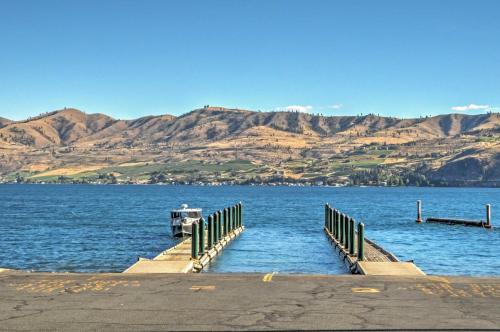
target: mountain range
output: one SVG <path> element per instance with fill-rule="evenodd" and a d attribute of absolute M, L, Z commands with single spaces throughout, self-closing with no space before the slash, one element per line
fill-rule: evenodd
<path fill-rule="evenodd" d="M 357 116 L 327 116 L 296 112 L 263 112 L 207 106 L 179 116 L 168 115 L 148 116 L 132 120 L 118 120 L 104 114 L 88 114 L 76 109 L 68 108 L 43 114 L 21 121 L 13 121 L 0 117 L 0 173 L 4 180 L 56 181 L 100 179 L 122 182 L 184 181 L 219 182 L 223 181 L 250 182 L 299 182 L 345 184 L 486 185 L 497 186 L 500 182 L 500 115 L 496 113 L 473 115 L 453 114 L 407 119 L 379 116 L 372 114 Z"/>

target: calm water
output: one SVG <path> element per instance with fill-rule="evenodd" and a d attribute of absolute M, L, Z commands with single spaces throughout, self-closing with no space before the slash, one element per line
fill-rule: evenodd
<path fill-rule="evenodd" d="M 176 243 L 170 236 L 168 211 L 184 202 L 204 209 L 205 214 L 243 200 L 246 231 L 224 251 L 210 267 L 207 272 L 243 272 L 322 273 L 339 274 L 347 272 L 335 255 L 322 230 L 324 202 L 328 202 L 366 224 L 366 235 L 397 255 L 402 260 L 412 260 L 428 274 L 500 275 L 500 259 L 497 254 L 500 242 L 500 190 L 479 188 L 354 188 L 237 187 L 147 186 L 0 185 L 0 267 L 46 271 L 121 271 L 134 262 L 138 256 L 151 258 L 164 249 Z M 493 224 L 499 227 L 491 231 L 470 227 L 415 223 L 415 202 L 418 198 L 424 201 L 424 217 L 433 216 L 484 219 L 484 204 L 491 203 Z"/>

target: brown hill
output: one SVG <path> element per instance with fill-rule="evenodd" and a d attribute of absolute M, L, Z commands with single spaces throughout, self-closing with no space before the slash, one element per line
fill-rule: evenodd
<path fill-rule="evenodd" d="M 475 134 L 482 131 L 497 133 L 500 127 L 500 119 L 498 114 L 464 115 L 460 114 L 450 114 L 420 119 L 402 119 L 372 115 L 360 116 L 324 116 L 295 112 L 262 112 L 216 107 L 201 108 L 178 117 L 168 115 L 143 117 L 135 120 L 116 120 L 104 114 L 87 114 L 75 109 L 67 109 L 54 112 L 47 115 L 20 122 L 7 123 L 0 130 L 5 142 L 37 147 L 74 145 L 79 146 L 124 146 L 163 143 L 199 143 L 234 139 L 249 134 L 248 130 L 258 127 L 266 127 L 270 129 L 311 137 L 342 138 L 351 137 L 358 138 L 357 143 L 386 142 L 402 143 L 426 139 L 449 137 L 470 133 Z M 252 130 L 251 135 L 258 135 L 258 131 Z"/>
<path fill-rule="evenodd" d="M 447 163 L 432 173 L 430 179 L 446 182 L 452 184 L 468 183 L 468 182 L 485 184 L 492 183 L 498 183 L 500 180 L 500 143 L 494 144 L 487 144 L 483 146 L 479 146 L 474 148 L 468 148 L 452 157 Z"/>
<path fill-rule="evenodd" d="M 61 146 L 68 145 L 104 129 L 117 121 L 108 116 L 101 114 L 87 114 L 75 109 L 64 109 L 33 118 L 23 121 L 12 122 L 4 127 L 0 129 L 4 142 L 12 144 L 19 144 L 32 147 Z"/>
<path fill-rule="evenodd" d="M 133 120 L 117 120 L 103 114 L 87 114 L 75 109 L 66 109 L 44 114 L 23 121 L 7 122 L 0 129 L 0 175 L 22 170 L 34 173 L 34 178 L 59 175 L 66 176 L 80 172 L 97 172 L 110 166 L 142 167 L 147 164 L 160 164 L 193 160 L 219 163 L 236 159 L 249 161 L 262 168 L 258 176 L 282 174 L 298 179 L 304 176 L 341 180 L 353 173 L 380 166 L 391 168 L 395 173 L 379 181 L 392 181 L 402 170 L 425 169 L 426 175 L 436 182 L 453 183 L 453 179 L 461 183 L 492 182 L 500 184 L 499 168 L 500 114 L 465 115 L 461 114 L 448 114 L 425 118 L 405 119 L 372 115 L 358 116 L 325 116 L 294 112 L 264 112 L 216 107 L 204 107 L 176 117 L 170 115 L 148 116 Z M 368 174 L 367 181 L 374 181 Z"/>
<path fill-rule="evenodd" d="M 498 114 L 469 115 L 451 114 L 422 119 L 402 119 L 372 115 L 360 116 L 324 116 L 293 112 L 255 112 L 244 110 L 216 108 L 205 108 L 196 110 L 174 119 L 165 124 L 163 134 L 165 139 L 182 141 L 219 140 L 238 135 L 252 127 L 263 126 L 292 133 L 325 137 L 344 136 L 372 136 L 388 135 L 395 133 L 402 135 L 413 132 L 415 137 L 425 138 L 444 137 L 450 137 L 480 130 L 498 130 L 500 126 L 500 119 Z M 153 140 L 158 137 L 154 136 Z"/>
<path fill-rule="evenodd" d="M 13 121 L 2 117 L 0 117 L 0 128 L 1 128 L 8 124 L 12 122 Z"/>

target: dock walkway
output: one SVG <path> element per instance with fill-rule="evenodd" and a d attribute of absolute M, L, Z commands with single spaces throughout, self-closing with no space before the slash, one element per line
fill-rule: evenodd
<path fill-rule="evenodd" d="M 244 229 L 243 225 L 240 228 L 236 229 L 223 238 L 220 243 L 196 260 L 191 258 L 191 237 L 185 240 L 173 247 L 164 251 L 151 260 L 141 258 L 134 264 L 124 271 L 123 273 L 182 273 L 199 272 L 214 258 L 221 253 L 223 248 L 227 246 L 231 241 L 242 233 Z"/>
<path fill-rule="evenodd" d="M 203 220 L 193 225 L 193 236 L 186 239 L 175 246 L 162 252 L 152 259 L 139 258 L 138 261 L 124 271 L 123 273 L 181 273 L 200 272 L 212 260 L 221 253 L 224 248 L 244 230 L 242 214 L 242 204 L 240 203 L 232 207 L 225 209 L 224 215 L 215 213 L 209 216 L 209 223 L 206 229 Z M 195 242 L 193 247 L 193 237 Z"/>
<path fill-rule="evenodd" d="M 372 241 L 364 237 L 364 224 L 357 225 L 362 229 L 357 231 L 354 230 L 355 220 L 346 215 L 326 205 L 325 210 L 325 223 L 324 230 L 330 240 L 352 273 L 366 275 L 404 275 L 411 276 L 426 275 L 416 265 L 411 262 L 402 262 L 393 254 Z M 363 241 L 360 249 L 360 235 Z"/>

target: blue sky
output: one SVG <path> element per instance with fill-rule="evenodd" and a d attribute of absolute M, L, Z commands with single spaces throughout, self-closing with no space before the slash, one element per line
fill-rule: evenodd
<path fill-rule="evenodd" d="M 262 110 L 294 108 L 327 115 L 369 113 L 405 117 L 454 112 L 474 114 L 500 108 L 500 0 L 343 1 L 125 1 L 52 1 L 0 0 L 0 116 L 17 119 L 64 107 L 75 107 L 89 113 L 101 112 L 120 118 L 133 118 L 150 114 L 181 114 L 206 104 Z"/>

